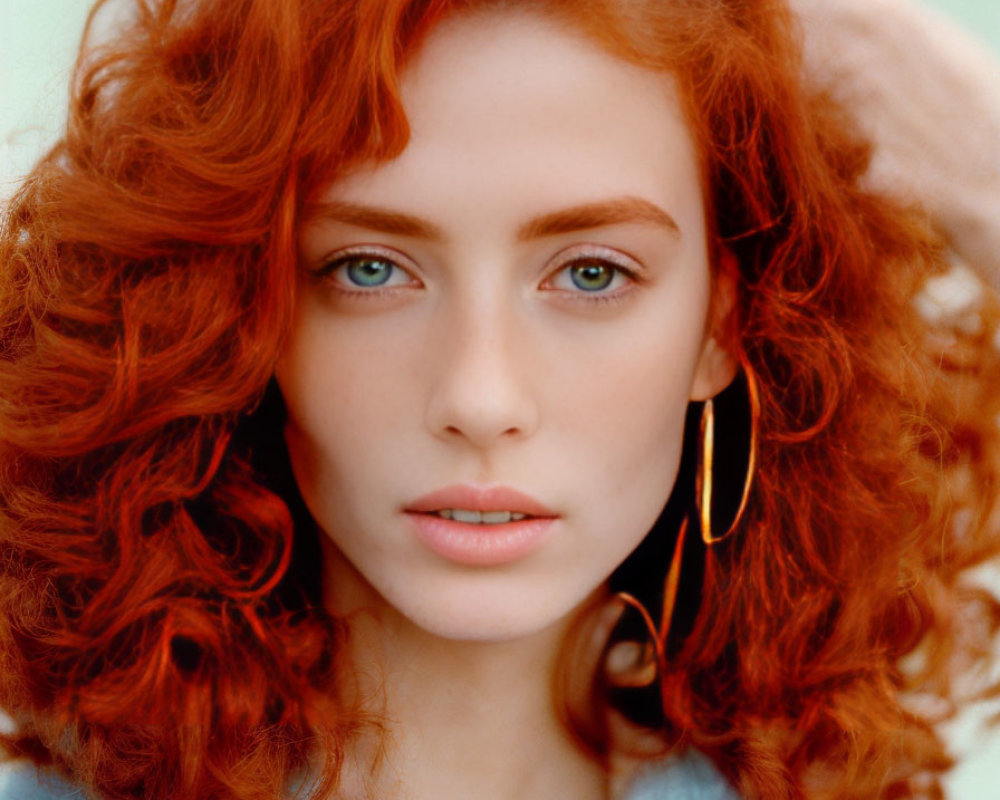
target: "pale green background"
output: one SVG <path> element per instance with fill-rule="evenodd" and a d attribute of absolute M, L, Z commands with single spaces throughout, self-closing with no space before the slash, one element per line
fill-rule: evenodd
<path fill-rule="evenodd" d="M 967 29 L 972 31 L 990 43 L 996 51 L 1000 52 L 1000 0 L 923 0 L 926 4 L 940 9 L 950 14 L 961 22 Z"/>

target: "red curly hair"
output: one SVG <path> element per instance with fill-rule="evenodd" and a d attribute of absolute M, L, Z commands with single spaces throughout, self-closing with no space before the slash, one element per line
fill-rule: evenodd
<path fill-rule="evenodd" d="M 297 221 L 312 197 L 354 164 L 393 157 L 407 145 L 407 126 L 397 87 L 400 70 L 441 16 L 489 4 L 553 15 L 627 60 L 675 75 L 701 155 L 714 248 L 735 254 L 738 299 L 729 323 L 729 344 L 758 376 L 761 402 L 759 469 L 747 518 L 733 539 L 707 557 L 700 600 L 660 682 L 664 741 L 685 741 L 708 753 L 746 797 L 910 797 L 932 785 L 949 760 L 930 723 L 900 702 L 910 687 L 949 695 L 957 614 L 977 599 L 960 587 L 961 572 L 996 551 L 988 516 L 997 484 L 996 401 L 973 373 L 996 368 L 980 338 L 968 341 L 960 374 L 912 308 L 923 279 L 942 268 L 941 247 L 920 217 L 858 188 L 868 155 L 836 106 L 801 86 L 798 45 L 790 12 L 779 0 L 535 0 L 524 3 L 452 0 L 135 0 L 133 15 L 113 40 L 81 50 L 65 138 L 41 161 L 4 212 L 0 259 L 0 702 L 19 726 L 5 741 L 10 752 L 55 765 L 106 798 L 277 798 L 307 769 L 322 777 L 314 796 L 334 790 L 344 754 L 370 720 L 337 693 L 346 624 L 319 610 L 307 553 L 316 535 L 297 500 L 280 442 L 280 401 L 268 387 L 293 309 Z M 613 743 L 569 713 L 582 744 L 605 756 Z M 920 646 L 922 670 L 905 672 L 899 661 Z M 971 376 L 957 402 L 946 389 L 956 374 Z"/>

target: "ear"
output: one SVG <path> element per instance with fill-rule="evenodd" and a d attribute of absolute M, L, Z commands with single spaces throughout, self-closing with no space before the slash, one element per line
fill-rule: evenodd
<path fill-rule="evenodd" d="M 703 401 L 716 395 L 729 385 L 735 377 L 738 367 L 737 361 L 725 345 L 727 323 L 734 307 L 736 295 L 737 269 L 735 257 L 728 249 L 722 248 L 719 259 L 719 266 L 713 279 L 708 322 L 700 356 L 695 372 L 690 397 L 691 401 Z"/>

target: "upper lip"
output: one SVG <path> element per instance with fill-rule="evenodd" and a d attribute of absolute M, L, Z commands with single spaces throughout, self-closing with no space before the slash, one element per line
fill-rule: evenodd
<path fill-rule="evenodd" d="M 558 515 L 543 505 L 533 497 L 510 487 L 497 485 L 486 486 L 461 484 L 445 487 L 422 496 L 407 505 L 405 510 L 409 512 L 426 513 L 436 512 L 445 509 L 455 509 L 474 510 L 483 512 L 494 511 L 510 511 L 536 517 L 554 517 Z"/>

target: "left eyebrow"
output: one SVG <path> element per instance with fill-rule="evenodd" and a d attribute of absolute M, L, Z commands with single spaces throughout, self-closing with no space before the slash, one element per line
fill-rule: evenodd
<path fill-rule="evenodd" d="M 604 201 L 583 204 L 541 215 L 526 222 L 518 229 L 517 238 L 522 241 L 612 225 L 635 223 L 651 223 L 665 228 L 675 236 L 680 236 L 680 228 L 672 216 L 654 203 L 637 197 L 628 196 Z"/>

